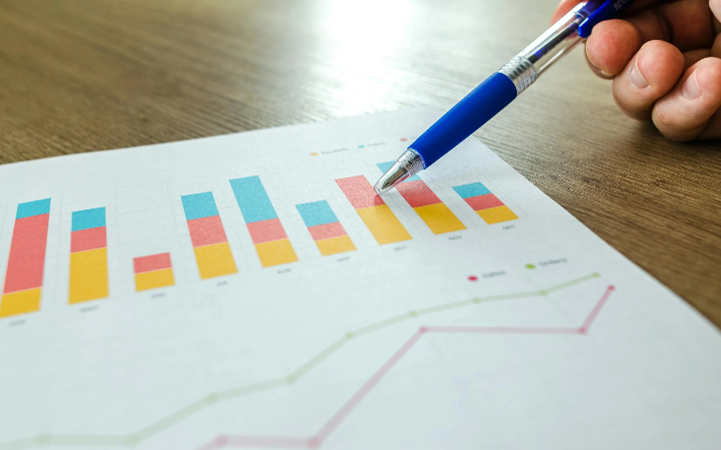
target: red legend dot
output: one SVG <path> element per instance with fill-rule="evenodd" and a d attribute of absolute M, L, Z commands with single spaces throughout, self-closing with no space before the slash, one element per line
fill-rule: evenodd
<path fill-rule="evenodd" d="M 400 141 L 403 142 L 407 141 L 407 138 L 401 138 Z"/>
<path fill-rule="evenodd" d="M 478 280 L 478 277 L 474 275 L 470 275 L 472 276 L 468 276 L 468 280 L 472 282 L 474 282 Z"/>

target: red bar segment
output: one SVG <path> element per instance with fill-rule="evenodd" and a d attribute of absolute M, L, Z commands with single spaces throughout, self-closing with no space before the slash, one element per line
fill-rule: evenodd
<path fill-rule="evenodd" d="M 414 180 L 416 181 L 407 182 L 399 184 L 396 188 L 403 197 L 413 208 L 431 205 L 441 203 L 441 201 L 422 180 Z"/>
<path fill-rule="evenodd" d="M 356 176 L 342 179 L 337 179 L 336 182 L 355 210 L 381 205 L 385 205 L 384 201 L 376 193 L 371 185 L 364 176 Z"/>
<path fill-rule="evenodd" d="M 347 234 L 340 222 L 334 222 L 332 223 L 314 226 L 308 228 L 314 240 L 314 241 L 331 238 L 343 236 Z"/>
<path fill-rule="evenodd" d="M 163 253 L 141 257 L 133 258 L 134 272 L 136 274 L 150 271 L 166 269 L 172 268 L 170 253 Z"/>
<path fill-rule="evenodd" d="M 213 216 L 189 220 L 188 221 L 188 226 L 193 246 L 193 247 L 197 247 L 220 243 L 227 242 L 227 237 L 224 231 L 220 215 Z"/>
<path fill-rule="evenodd" d="M 502 202 L 493 194 L 487 194 L 479 196 L 467 198 L 465 200 L 470 207 L 475 211 L 478 211 L 495 207 L 504 206 L 503 202 Z"/>
<path fill-rule="evenodd" d="M 254 244 L 258 244 L 288 238 L 280 221 L 278 218 L 256 222 L 246 224 Z"/>
<path fill-rule="evenodd" d="M 15 221 L 3 293 L 9 293 L 27 289 L 42 287 L 49 218 L 49 214 L 43 214 L 19 219 Z"/>
<path fill-rule="evenodd" d="M 97 227 L 88 229 L 75 231 L 71 233 L 71 253 L 107 247 L 106 227 Z"/>

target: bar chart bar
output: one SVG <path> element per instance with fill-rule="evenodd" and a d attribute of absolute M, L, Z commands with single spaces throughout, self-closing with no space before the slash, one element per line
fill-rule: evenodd
<path fill-rule="evenodd" d="M 346 252 L 356 250 L 356 247 L 341 224 L 327 201 L 324 200 L 313 202 L 295 205 L 322 255 L 327 256 Z"/>
<path fill-rule="evenodd" d="M 237 269 L 212 192 L 201 193 L 183 196 L 181 198 L 201 280 L 237 273 Z"/>
<path fill-rule="evenodd" d="M 3 291 L 0 301 L 0 317 L 5 317 L 32 312 L 39 310 L 42 290 L 48 230 L 50 206 L 50 198 L 19 204 L 17 209 Z"/>
<path fill-rule="evenodd" d="M 376 193 L 371 185 L 363 175 L 335 180 L 339 187 L 358 214 L 368 229 L 380 245 L 388 244 L 413 239 L 395 215 L 380 197 Z"/>
<path fill-rule="evenodd" d="M 231 187 L 244 219 L 262 266 L 269 267 L 299 261 L 291 244 L 261 181 L 258 176 L 252 176 L 230 180 Z"/>
<path fill-rule="evenodd" d="M 107 250 L 106 217 L 105 207 L 72 212 L 71 250 L 70 259 L 70 272 L 69 303 L 73 304 L 109 297 Z"/>
<path fill-rule="evenodd" d="M 170 253 L 161 253 L 159 254 L 133 258 L 134 271 L 136 288 L 137 292 L 171 286 L 175 283 Z"/>
<path fill-rule="evenodd" d="M 477 182 L 454 187 L 453 188 L 460 197 L 464 199 L 469 206 L 488 224 L 492 224 L 514 220 L 518 219 L 518 216 L 480 182 Z"/>
<path fill-rule="evenodd" d="M 401 195 L 409 204 L 430 229 L 436 235 L 467 229 L 464 225 L 442 201 L 435 194 L 417 174 L 395 187 Z M 384 173 L 392 166 L 393 161 L 377 164 L 377 167 Z"/>

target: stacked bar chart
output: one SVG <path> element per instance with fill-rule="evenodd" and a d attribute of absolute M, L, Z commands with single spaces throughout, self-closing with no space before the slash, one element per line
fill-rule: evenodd
<path fill-rule="evenodd" d="M 327 256 L 350 251 L 357 249 L 327 201 L 323 200 L 314 202 L 295 205 L 322 255 Z"/>
<path fill-rule="evenodd" d="M 69 302 L 71 304 L 84 302 L 109 297 L 107 250 L 106 217 L 105 207 L 72 212 Z"/>
<path fill-rule="evenodd" d="M 401 195 L 409 204 L 435 235 L 442 234 L 466 229 L 464 225 L 442 201 L 437 196 L 417 174 L 395 187 Z M 378 168 L 384 173 L 392 166 L 393 161 L 377 164 Z"/>
<path fill-rule="evenodd" d="M 380 197 L 376 193 L 371 185 L 363 175 L 335 180 L 338 185 L 361 219 L 379 244 L 383 245 L 413 239 L 395 215 Z"/>
<path fill-rule="evenodd" d="M 217 207 L 215 200 L 211 192 L 201 193 L 183 196 L 181 198 L 201 280 L 237 273 L 237 269 Z"/>
<path fill-rule="evenodd" d="M 5 317 L 32 312 L 39 310 L 42 291 L 51 199 L 44 199 L 25 203 L 20 203 L 17 208 L 3 292 L 0 301 L 0 317 Z"/>
<path fill-rule="evenodd" d="M 161 253 L 159 254 L 138 257 L 133 259 L 134 270 L 136 289 L 137 292 L 148 290 L 171 286 L 175 284 L 170 253 Z"/>
<path fill-rule="evenodd" d="M 492 224 L 514 220 L 518 219 L 518 216 L 480 182 L 477 182 L 453 187 L 457 194 L 488 224 Z"/>
<path fill-rule="evenodd" d="M 230 180 L 231 187 L 248 229 L 262 266 L 267 267 L 296 262 L 298 258 L 287 236 L 260 178 L 255 176 Z"/>

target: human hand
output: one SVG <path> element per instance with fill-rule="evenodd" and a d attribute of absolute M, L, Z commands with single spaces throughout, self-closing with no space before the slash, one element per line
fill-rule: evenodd
<path fill-rule="evenodd" d="M 593 71 L 603 78 L 613 79 L 612 88 L 613 97 L 619 109 L 630 117 L 641 120 L 651 120 L 664 136 L 677 141 L 721 138 L 721 33 L 721 0 L 637 0 L 623 19 L 609 20 L 596 25 L 586 43 L 586 57 Z M 553 15 L 554 22 L 583 0 L 563 0 Z"/>

